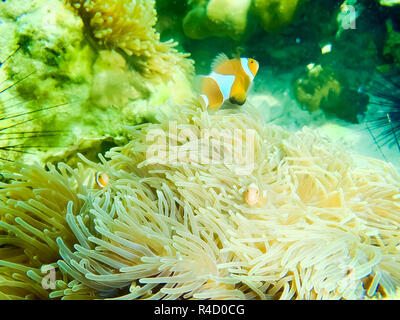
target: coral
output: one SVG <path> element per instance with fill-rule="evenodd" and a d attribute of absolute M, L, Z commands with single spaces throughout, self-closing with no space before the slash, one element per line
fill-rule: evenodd
<path fill-rule="evenodd" d="M 81 139 L 95 140 L 110 137 L 120 140 L 124 134 L 122 126 L 151 120 L 158 106 L 169 100 L 175 103 L 181 103 L 192 96 L 190 77 L 193 71 L 193 62 L 174 48 L 175 43 L 168 41 L 163 43 L 159 41 L 159 35 L 153 27 L 156 20 L 154 2 L 144 1 L 137 3 L 137 9 L 131 1 L 129 6 L 117 4 L 114 21 L 122 33 L 108 35 L 101 38 L 87 37 L 88 32 L 95 30 L 97 35 L 101 34 L 101 24 L 99 18 L 103 2 L 89 3 L 93 10 L 100 10 L 97 15 L 83 6 L 84 12 L 89 16 L 93 13 L 93 29 L 88 30 L 81 17 L 61 0 L 35 0 L 24 6 L 18 0 L 11 0 L 1 4 L 0 15 L 1 19 L 0 30 L 4 36 L 0 38 L 0 58 L 4 59 L 17 48 L 20 50 L 7 61 L 7 66 L 0 69 L 1 76 L 11 83 L 18 83 L 12 90 L 13 109 L 2 108 L 1 112 L 8 114 L 26 113 L 35 116 L 33 122 L 28 116 L 7 122 L 3 121 L 1 125 L 10 126 L 18 120 L 25 120 L 24 125 L 17 128 L 19 132 L 53 132 L 44 139 L 33 142 L 29 140 L 31 146 L 39 146 L 34 150 L 28 149 L 28 144 L 21 140 L 26 152 L 15 152 L 9 160 L 20 159 L 29 162 L 54 158 L 51 153 L 57 153 L 61 150 L 53 148 L 75 149 L 70 146 Z M 122 37 L 135 23 L 135 17 L 122 17 L 117 14 L 142 14 L 137 29 L 129 31 L 126 39 Z M 122 39 L 130 41 L 124 52 L 122 48 Z M 13 141 L 2 142 L 0 147 L 4 147 Z M 1 100 L 9 100 L 4 93 Z M 140 34 L 139 38 L 134 41 L 133 36 Z M 139 43 L 134 53 L 134 43 Z M 109 15 L 110 11 L 105 10 L 104 15 Z M 128 23 L 124 28 L 122 20 Z M 112 20 L 111 16 L 107 16 L 107 21 Z"/>
<path fill-rule="evenodd" d="M 247 17 L 251 2 L 250 0 L 241 1 L 215 0 L 210 0 L 207 6 L 207 15 L 210 20 L 214 23 L 218 25 L 223 24 L 226 31 L 226 35 L 234 38 L 241 35 L 245 32 L 247 24 Z"/>
<path fill-rule="evenodd" d="M 168 1 L 156 1 L 157 19 L 156 29 L 160 34 L 162 39 L 170 39 L 172 38 L 176 41 L 181 44 L 186 40 L 183 32 L 182 25 L 182 21 L 187 12 L 189 8 L 188 0 L 177 0 L 172 2 Z"/>
<path fill-rule="evenodd" d="M 69 131 L 72 119 L 76 121 L 75 115 L 81 112 L 79 102 L 85 101 L 89 97 L 91 78 L 91 66 L 95 55 L 84 39 L 81 20 L 64 7 L 63 3 L 57 0 L 45 1 L 32 1 L 29 6 L 19 7 L 19 1 L 9 1 L 2 5 L 7 7 L 5 11 L 1 10 L 2 20 L 1 28 L 6 28 L 7 32 L 1 30 L 7 37 L 0 49 L 9 52 L 16 48 L 20 48 L 7 62 L 5 69 L 8 80 L 18 84 L 13 87 L 13 98 L 6 113 L 25 115 L 14 118 L 15 123 L 22 123 L 17 127 L 13 128 L 14 134 L 19 131 L 26 140 L 14 141 L 10 138 L 7 143 L 20 145 L 20 150 L 14 154 L 10 154 L 9 160 L 18 159 L 28 161 L 37 161 L 41 156 L 41 151 L 63 146 L 73 143 L 74 135 Z M 40 134 L 52 131 L 43 139 L 36 139 Z M 23 134 L 29 132 L 38 134 Z M 35 145 L 37 148 L 28 148 Z M 18 13 L 18 18 L 13 17 Z M 62 134 L 59 130 L 65 130 Z M 76 122 L 71 124 L 77 126 Z"/>
<path fill-rule="evenodd" d="M 288 25 L 292 22 L 296 9 L 302 1 L 296 0 L 290 1 L 284 0 L 237 0 L 233 1 L 223 0 L 211 0 L 209 1 L 191 1 L 192 7 L 183 20 L 183 28 L 186 36 L 195 39 L 202 39 L 213 36 L 230 38 L 234 40 L 239 40 L 243 38 L 249 30 L 248 26 L 253 17 L 257 17 L 260 21 L 265 31 L 270 32 L 275 32 Z"/>
<path fill-rule="evenodd" d="M 20 50 L 9 63 L 8 71 L 11 81 L 22 75 L 33 74 L 18 89 L 19 95 L 26 100 L 34 100 L 38 104 L 67 102 L 67 97 L 79 95 L 82 99 L 88 95 L 89 89 L 91 64 L 94 57 L 93 51 L 86 45 L 81 31 L 82 25 L 80 19 L 64 8 L 61 2 L 53 0 L 49 3 L 43 3 L 36 11 L 23 13 L 14 25 L 15 31 L 12 47 L 20 46 Z"/>
<path fill-rule="evenodd" d="M 355 155 L 307 128 L 294 134 L 264 123 L 254 108 L 244 107 L 240 111 L 222 110 L 210 114 L 194 106 L 178 107 L 173 117 L 159 114 L 157 123 L 149 123 L 130 128 L 131 142 L 108 152 L 109 159 L 96 164 L 86 160 L 74 170 L 63 164 L 45 169 L 29 166 L 11 168 L 13 182 L 0 184 L 0 293 L 3 298 L 93 299 L 98 298 L 137 299 L 211 299 L 356 299 L 394 296 L 400 282 L 400 261 L 398 224 L 400 178 L 392 166 L 384 162 Z M 252 206 L 245 202 L 245 189 L 256 183 L 265 200 L 259 205 Z M 94 172 L 104 172 L 111 179 L 106 187 L 100 190 L 94 189 Z M 56 270 L 54 287 L 44 291 L 41 285 L 42 278 L 50 268 Z M 239 140 L 240 150 L 234 149 Z M 204 135 L 206 129 L 211 138 Z"/>
<path fill-rule="evenodd" d="M 154 28 L 157 19 L 154 0 L 139 0 L 135 1 L 125 0 L 121 1 L 103 0 L 68 0 L 78 12 L 84 23 L 86 32 L 101 48 L 119 50 L 128 56 L 137 58 L 130 62 L 142 69 L 143 73 L 149 76 L 154 76 L 154 74 L 159 74 L 168 79 L 177 68 L 181 68 L 185 72 L 190 75 L 193 71 L 193 64 L 191 60 L 185 58 L 190 55 L 180 53 L 174 48 L 177 44 L 171 40 L 166 42 L 160 42 L 160 36 Z"/>
<path fill-rule="evenodd" d="M 400 1 L 398 0 L 380 0 L 379 3 L 384 6 L 391 6 L 400 5 Z"/>
<path fill-rule="evenodd" d="M 294 84 L 294 96 L 301 106 L 305 107 L 308 111 L 312 112 L 320 109 L 341 119 L 354 123 L 358 123 L 357 115 L 365 112 L 368 101 L 368 96 L 362 93 L 356 91 L 349 88 L 345 80 L 328 67 L 323 68 L 319 65 L 310 65 L 305 75 L 296 80 Z"/>
<path fill-rule="evenodd" d="M 125 59 L 119 54 L 114 51 L 101 50 L 93 66 L 93 86 L 92 84 L 90 99 L 97 105 L 107 107 L 111 105 L 120 106 L 124 106 L 131 100 L 137 99 L 141 97 L 141 92 L 135 88 L 140 88 L 139 83 L 135 83 L 134 80 L 140 78 L 140 75 L 130 72 Z"/>
<path fill-rule="evenodd" d="M 389 21 L 387 23 L 387 29 L 388 35 L 383 49 L 383 53 L 386 59 L 387 60 L 398 68 L 400 69 L 400 33 L 393 30 L 393 23 Z"/>
<path fill-rule="evenodd" d="M 315 66 L 311 65 L 309 69 L 306 78 L 301 78 L 296 81 L 294 87 L 294 95 L 297 101 L 308 110 L 312 112 L 320 109 L 320 107 L 322 100 L 327 99 L 330 95 L 334 95 L 338 96 L 341 91 L 341 86 L 337 79 L 334 78 L 331 72 L 327 72 L 319 65 Z"/>
<path fill-rule="evenodd" d="M 202 39 L 214 35 L 214 31 L 208 20 L 207 15 L 206 6 L 199 6 L 201 7 L 196 7 L 190 10 L 183 20 L 183 29 L 186 36 L 193 39 Z"/>
<path fill-rule="evenodd" d="M 287 25 L 291 22 L 294 16 L 296 10 L 298 6 L 301 2 L 301 0 L 254 0 L 254 11 L 256 15 L 258 15 L 262 25 L 265 31 L 269 32 L 273 32 L 278 30 Z"/>
<path fill-rule="evenodd" d="M 207 3 L 203 1 L 195 3 L 192 9 L 188 12 L 183 21 L 183 28 L 186 36 L 195 39 L 201 39 L 212 36 L 227 37 L 236 40 L 240 39 L 244 34 L 246 30 L 248 12 L 251 4 L 251 0 L 237 0 L 233 1 L 223 0 L 211 0 Z"/>

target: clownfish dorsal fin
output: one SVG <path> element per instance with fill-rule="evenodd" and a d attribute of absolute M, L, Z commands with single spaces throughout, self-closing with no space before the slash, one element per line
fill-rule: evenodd
<path fill-rule="evenodd" d="M 228 56 L 224 53 L 219 53 L 214 59 L 211 65 L 212 71 L 214 71 L 220 66 L 224 63 L 230 60 Z"/>

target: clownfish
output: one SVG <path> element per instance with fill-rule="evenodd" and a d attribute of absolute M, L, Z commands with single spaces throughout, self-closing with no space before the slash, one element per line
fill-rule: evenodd
<path fill-rule="evenodd" d="M 110 179 L 108 175 L 104 173 L 98 172 L 95 175 L 95 183 L 94 188 L 97 189 L 102 189 L 106 187 Z"/>
<path fill-rule="evenodd" d="M 266 192 L 264 191 L 261 195 L 258 187 L 255 183 L 251 183 L 246 190 L 245 195 L 245 199 L 248 205 L 252 206 L 257 205 L 262 205 L 266 197 Z"/>
<path fill-rule="evenodd" d="M 251 58 L 241 58 L 229 59 L 225 54 L 221 53 L 214 60 L 212 64 L 212 72 L 206 76 L 201 76 L 200 83 L 200 103 L 204 109 L 210 108 L 208 109 L 216 110 L 221 107 L 224 102 L 228 100 L 233 104 L 241 105 L 245 104 L 247 91 L 258 71 L 259 65 L 257 61 Z"/>

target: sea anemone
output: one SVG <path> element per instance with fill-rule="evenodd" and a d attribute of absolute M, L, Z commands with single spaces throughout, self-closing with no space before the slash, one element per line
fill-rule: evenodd
<path fill-rule="evenodd" d="M 7 298 L 35 298 L 90 299 L 99 298 L 132 299 L 351 299 L 391 297 L 400 283 L 400 267 L 399 239 L 400 177 L 391 165 L 381 161 L 352 154 L 310 129 L 289 133 L 278 127 L 265 124 L 255 109 L 246 106 L 238 110 L 220 110 L 211 114 L 195 106 L 179 106 L 173 116 L 158 115 L 157 123 L 146 123 L 129 129 L 131 141 L 126 146 L 113 148 L 100 163 L 93 163 L 82 157 L 83 164 L 73 169 L 62 163 L 45 169 L 38 166 L 13 167 L 12 182 L 0 184 L 0 293 Z M 265 200 L 259 205 L 245 202 L 245 192 L 254 182 Z M 109 177 L 107 185 L 99 190 L 94 188 L 95 172 L 101 172 Z M 42 287 L 44 271 L 53 269 L 53 287 Z"/>
<path fill-rule="evenodd" d="M 83 21 L 86 33 L 95 42 L 94 46 L 111 50 L 115 50 L 123 54 L 131 64 L 141 69 L 147 76 L 161 75 L 168 80 L 172 75 L 173 69 L 177 66 L 189 74 L 193 73 L 194 69 L 192 60 L 186 58 L 190 55 L 178 52 L 175 48 L 178 44 L 172 40 L 164 42 L 160 42 L 160 36 L 154 27 L 157 21 L 157 17 L 156 13 L 154 0 L 139 0 L 135 1 L 125 0 L 121 1 L 103 0 L 68 0 L 80 15 Z"/>
<path fill-rule="evenodd" d="M 78 207 L 83 202 L 78 198 L 78 193 L 84 194 L 85 190 L 80 177 L 85 175 L 78 170 L 71 170 L 68 166 L 59 165 L 58 170 L 53 166 L 49 165 L 46 171 L 37 165 L 33 166 L 26 166 L 20 171 L 21 175 L 7 175 L 7 178 L 13 181 L 1 192 L 0 223 L 0 299 L 46 299 L 50 296 L 41 283 L 44 267 L 49 267 L 59 259 L 59 249 L 56 242 L 57 237 L 62 238 L 65 243 L 75 243 L 76 239 L 68 227 L 65 213 L 68 205 Z M 66 278 L 57 271 L 57 284 L 54 288 L 67 287 L 64 283 Z M 34 189 L 27 186 L 26 182 L 36 180 L 35 176 L 41 177 L 40 181 L 36 181 Z M 8 189 L 9 195 L 3 194 Z M 12 167 L 16 168 L 13 163 Z M 79 297 L 79 293 L 75 296 Z"/>

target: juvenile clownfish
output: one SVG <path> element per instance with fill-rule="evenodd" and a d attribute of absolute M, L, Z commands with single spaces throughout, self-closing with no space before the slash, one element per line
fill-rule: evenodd
<path fill-rule="evenodd" d="M 251 183 L 246 190 L 245 197 L 245 199 L 248 205 L 253 206 L 257 204 L 258 205 L 262 205 L 266 196 L 266 192 L 263 192 L 261 195 L 259 189 L 255 183 Z"/>
<path fill-rule="evenodd" d="M 98 172 L 97 172 L 95 176 L 95 183 L 94 188 L 98 189 L 102 189 L 106 187 L 110 179 L 108 175 L 104 173 Z"/>
<path fill-rule="evenodd" d="M 207 108 L 214 110 L 220 108 L 225 101 L 228 100 L 233 104 L 243 105 L 246 100 L 246 93 L 258 71 L 259 65 L 256 60 L 249 58 L 241 58 L 229 59 L 225 54 L 221 53 L 215 59 L 212 64 L 212 71 L 209 75 L 201 77 L 200 84 L 200 102 L 205 110 Z"/>

